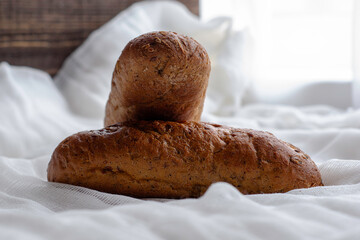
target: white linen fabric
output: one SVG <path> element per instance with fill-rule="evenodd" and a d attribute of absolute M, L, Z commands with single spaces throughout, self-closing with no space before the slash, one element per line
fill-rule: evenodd
<path fill-rule="evenodd" d="M 246 74 L 238 65 L 242 60 L 243 37 L 241 32 L 232 32 L 230 19 L 216 19 L 207 23 L 202 23 L 181 5 L 174 2 L 137 3 L 93 33 L 84 44 L 71 55 L 54 81 L 44 72 L 26 67 L 15 67 L 3 62 L 0 66 L 0 239 L 265 239 L 358 239 L 360 235 L 360 179 L 360 111 L 338 109 L 328 106 L 295 107 L 272 105 L 241 105 L 241 100 L 247 85 Z M 308 189 L 300 189 L 281 194 L 242 195 L 232 186 L 226 183 L 214 183 L 202 198 L 197 199 L 169 200 L 150 199 L 144 200 L 104 193 L 80 187 L 46 182 L 47 164 L 56 145 L 67 136 L 82 130 L 102 128 L 105 103 L 109 93 L 113 67 L 125 44 L 132 38 L 142 33 L 155 30 L 172 30 L 193 36 L 206 46 L 210 54 L 213 66 L 203 120 L 239 127 L 245 127 L 271 131 L 278 137 L 292 143 L 307 152 L 319 166 L 325 186 Z"/>
<path fill-rule="evenodd" d="M 354 18 L 353 23 L 353 27 L 354 35 L 353 33 L 354 40 L 353 63 L 354 63 L 353 68 L 354 66 L 354 79 L 353 86 L 352 90 L 353 90 L 352 94 L 353 98 L 352 97 L 354 107 L 359 108 L 360 108 L 360 2 L 358 1 L 354 1 L 353 3 L 354 7 L 353 18 Z"/>

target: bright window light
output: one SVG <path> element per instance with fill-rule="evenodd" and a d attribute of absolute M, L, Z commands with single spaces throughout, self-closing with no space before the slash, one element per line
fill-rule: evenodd
<path fill-rule="evenodd" d="M 225 15 L 233 17 L 235 27 L 239 29 L 248 26 L 254 38 L 254 67 L 253 72 L 258 84 L 264 87 L 284 87 L 296 84 L 317 81 L 351 81 L 353 77 L 353 8 L 354 0 L 224 0 L 220 1 L 214 0 L 201 0 L 201 15 L 204 20 L 208 20 L 214 17 Z"/>

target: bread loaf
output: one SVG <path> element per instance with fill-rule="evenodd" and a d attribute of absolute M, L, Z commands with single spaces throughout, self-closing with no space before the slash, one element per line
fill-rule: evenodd
<path fill-rule="evenodd" d="M 230 183 L 245 194 L 286 192 L 298 188 L 306 188 L 322 185 L 320 173 L 310 157 L 294 146 L 278 139 L 270 133 L 246 129 L 237 129 L 213 124 L 194 122 L 145 121 L 132 121 L 112 125 L 100 130 L 81 132 L 71 136 L 62 141 L 54 152 L 48 167 L 48 181 L 66 183 L 94 189 L 101 191 L 143 198 L 173 198 L 200 197 L 212 183 L 221 181 Z"/>
<path fill-rule="evenodd" d="M 193 39 L 173 32 L 166 32 L 163 31 L 144 34 L 134 39 L 127 44 L 117 62 L 114 70 L 110 95 L 106 107 L 105 126 L 129 120 L 159 120 L 182 121 L 188 120 L 195 121 L 199 121 L 202 111 L 211 66 L 210 61 L 205 49 L 197 42 Z"/>

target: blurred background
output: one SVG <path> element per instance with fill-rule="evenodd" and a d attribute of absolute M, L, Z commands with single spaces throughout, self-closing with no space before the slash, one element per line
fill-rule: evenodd
<path fill-rule="evenodd" d="M 268 88 L 275 88 L 300 83 L 315 81 L 351 81 L 354 76 L 353 67 L 354 41 L 354 19 L 355 15 L 354 10 L 355 0 L 349 0 L 232 0 L 225 0 L 221 1 L 211 0 L 201 0 L 201 17 L 205 20 L 224 15 L 231 16 L 234 20 L 234 27 L 238 29 L 249 29 L 256 44 L 254 55 L 255 75 L 262 85 Z"/>
<path fill-rule="evenodd" d="M 201 0 L 200 11 L 202 19 L 206 20 L 225 15 L 231 17 L 234 21 L 234 28 L 241 30 L 248 30 L 253 42 L 254 48 L 252 54 L 253 71 L 252 75 L 258 85 L 268 90 L 277 91 L 281 89 L 309 83 L 315 83 L 334 82 L 326 87 L 349 88 L 352 82 L 357 89 L 358 79 L 359 65 L 359 35 L 360 29 L 359 18 L 360 14 L 359 1 L 353 0 L 227 0 L 220 1 L 212 0 Z M 342 98 L 336 101 L 344 101 L 343 107 L 352 100 L 344 100 L 351 95 L 342 93 Z M 354 93 L 354 104 L 358 107 L 359 100 Z"/>
<path fill-rule="evenodd" d="M 205 22 L 218 17 L 228 17 L 232 19 L 233 30 L 241 32 L 245 51 L 243 62 L 239 65 L 246 63 L 247 73 L 252 90 L 247 92 L 247 97 L 244 102 L 261 102 L 292 105 L 327 104 L 341 108 L 360 107 L 360 85 L 359 81 L 360 63 L 360 2 L 355 0 L 193 0 L 179 0 L 192 12 Z M 88 36 L 91 32 L 134 3 L 137 0 L 73 1 L 49 1 L 1 0 L 0 5 L 0 61 L 6 61 L 14 65 L 23 65 L 42 69 L 54 76 L 62 65 L 65 58 L 71 54 Z M 299 94 L 305 97 L 299 98 Z"/>

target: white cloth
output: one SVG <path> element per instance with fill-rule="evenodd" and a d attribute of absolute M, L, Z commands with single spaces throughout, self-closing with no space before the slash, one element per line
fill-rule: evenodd
<path fill-rule="evenodd" d="M 360 2 L 358 1 L 354 1 L 353 4 L 354 8 L 353 17 L 354 18 L 353 23 L 353 28 L 354 32 L 353 36 L 354 38 L 354 42 L 353 47 L 354 45 L 353 57 L 354 77 L 352 97 L 353 95 L 353 103 L 354 107 L 359 108 L 360 108 Z"/>
<path fill-rule="evenodd" d="M 236 33 L 230 32 L 231 22 L 227 19 L 217 19 L 208 23 L 201 23 L 177 3 L 139 3 L 120 14 L 103 27 L 93 33 L 85 43 L 72 54 L 54 81 L 44 72 L 26 67 L 16 67 L 0 63 L 0 239 L 306 239 L 358 239 L 360 235 L 360 172 L 360 111 L 336 109 L 329 106 L 313 106 L 301 108 L 265 105 L 249 105 L 240 107 L 241 95 L 246 85 L 246 74 L 235 64 L 241 59 L 241 32 Z M 231 185 L 224 183 L 213 184 L 202 198 L 166 201 L 133 199 L 125 196 L 108 194 L 74 186 L 46 182 L 47 164 L 54 148 L 65 137 L 80 130 L 101 128 L 105 104 L 110 88 L 111 75 L 116 59 L 125 43 L 131 38 L 144 32 L 153 30 L 173 30 L 194 36 L 207 47 L 213 62 L 213 71 L 206 101 L 204 120 L 241 127 L 248 127 L 273 131 L 279 138 L 289 141 L 309 154 L 319 166 L 325 186 L 308 189 L 299 189 L 283 194 L 242 195 Z"/>

